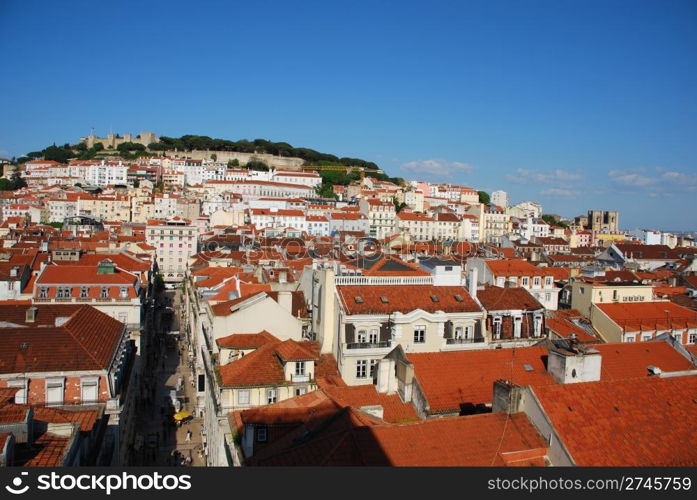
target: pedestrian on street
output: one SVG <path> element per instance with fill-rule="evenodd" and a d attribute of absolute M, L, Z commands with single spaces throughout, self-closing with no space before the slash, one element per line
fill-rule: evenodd
<path fill-rule="evenodd" d="M 187 430 L 186 437 L 186 441 L 191 441 L 192 434 L 190 430 Z"/>

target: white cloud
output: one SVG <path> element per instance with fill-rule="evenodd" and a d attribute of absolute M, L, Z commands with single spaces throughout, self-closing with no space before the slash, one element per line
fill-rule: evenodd
<path fill-rule="evenodd" d="M 647 192 L 652 196 L 656 196 L 673 192 L 697 192 L 697 174 L 674 171 L 667 171 L 661 168 L 648 169 L 644 168 L 634 168 L 636 169 L 614 170 L 609 171 L 608 174 L 613 185 L 618 189 L 631 192 Z"/>
<path fill-rule="evenodd" d="M 658 180 L 657 178 L 653 178 L 643 174 L 644 169 L 637 169 L 633 170 L 612 170 L 608 172 L 608 174 L 613 182 L 619 185 L 635 187 L 644 187 L 656 184 Z"/>
<path fill-rule="evenodd" d="M 461 173 L 471 173 L 474 169 L 471 165 L 461 162 L 457 162 L 440 159 L 427 159 L 408 162 L 402 165 L 401 169 L 408 172 L 433 177 L 443 177 L 442 181 L 447 181 L 446 177 Z"/>
<path fill-rule="evenodd" d="M 508 174 L 506 177 L 509 181 L 520 184 L 543 184 L 561 186 L 567 185 L 567 183 L 580 181 L 584 177 L 580 174 L 575 172 L 571 172 L 560 169 L 556 169 L 548 171 L 543 171 L 532 169 L 524 169 L 518 168 L 515 174 Z"/>
<path fill-rule="evenodd" d="M 540 191 L 540 194 L 560 198 L 573 198 L 579 195 L 579 191 L 575 190 L 568 189 L 562 188 L 551 188 Z"/>

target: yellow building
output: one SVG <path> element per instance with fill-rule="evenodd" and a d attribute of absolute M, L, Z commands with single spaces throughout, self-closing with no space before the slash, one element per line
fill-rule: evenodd
<path fill-rule="evenodd" d="M 649 302 L 653 300 L 653 286 L 632 283 L 592 282 L 578 281 L 572 284 L 571 308 L 577 310 L 587 317 L 591 319 L 592 304 L 618 303 L 639 302 Z"/>

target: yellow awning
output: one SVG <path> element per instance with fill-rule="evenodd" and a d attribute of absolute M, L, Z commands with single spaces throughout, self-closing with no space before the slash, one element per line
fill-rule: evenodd
<path fill-rule="evenodd" d="M 184 420 L 193 417 L 193 416 L 189 411 L 183 410 L 174 414 L 174 419 L 178 421 Z"/>

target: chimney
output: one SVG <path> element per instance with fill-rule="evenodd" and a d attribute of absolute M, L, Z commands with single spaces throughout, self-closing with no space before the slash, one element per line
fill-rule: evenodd
<path fill-rule="evenodd" d="M 25 322 L 29 323 L 33 323 L 36 319 L 37 307 L 33 306 L 30 306 L 26 311 L 26 313 Z"/>
<path fill-rule="evenodd" d="M 557 383 L 563 384 L 589 382 L 599 381 L 601 374 L 602 358 L 600 352 L 581 343 L 575 338 L 570 338 L 567 340 L 555 341 L 549 349 L 548 363 L 547 370 Z"/>
<path fill-rule="evenodd" d="M 647 369 L 650 377 L 651 376 L 660 376 L 662 372 L 662 371 L 659 367 L 652 365 L 651 365 L 647 367 Z"/>
<path fill-rule="evenodd" d="M 279 277 L 278 279 L 279 283 L 287 283 L 287 271 L 283 270 L 285 271 L 279 271 Z"/>
<path fill-rule="evenodd" d="M 468 270 L 468 290 L 472 298 L 476 299 L 477 295 L 478 277 L 478 269 L 475 267 L 473 267 Z"/>
<path fill-rule="evenodd" d="M 15 266 L 10 269 L 10 277 L 17 277 L 19 268 L 18 266 Z"/>
<path fill-rule="evenodd" d="M 520 412 L 522 406 L 523 388 L 512 383 L 508 380 L 499 379 L 494 382 L 492 408 L 492 412 L 505 411 L 510 414 Z"/>

